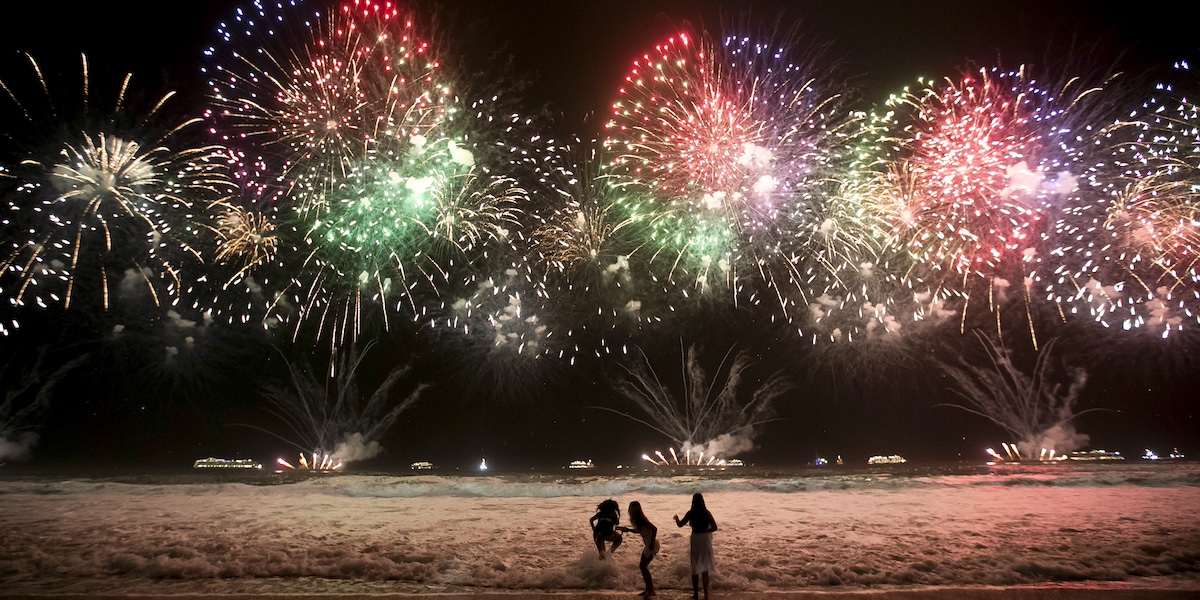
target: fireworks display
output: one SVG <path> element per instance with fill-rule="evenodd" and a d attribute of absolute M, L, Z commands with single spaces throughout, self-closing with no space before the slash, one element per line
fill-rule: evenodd
<path fill-rule="evenodd" d="M 285 270 L 290 283 L 271 300 L 270 319 L 293 322 L 295 335 L 310 326 L 336 346 L 355 338 L 372 322 L 389 329 L 397 321 L 434 322 L 448 303 L 446 296 L 478 279 L 480 262 L 511 243 L 507 233 L 516 227 L 524 192 L 514 180 L 491 166 L 482 124 L 496 119 L 479 100 L 468 105 L 455 95 L 434 48 L 419 35 L 414 20 L 389 2 L 345 1 L 326 14 L 320 4 L 256 8 L 256 14 L 241 11 L 220 29 L 223 44 L 207 51 L 214 63 L 207 67 L 213 107 L 207 114 L 218 137 L 261 170 L 257 177 L 244 176 L 244 185 L 259 195 L 270 194 L 275 222 L 230 208 L 240 224 L 270 227 L 287 251 Z M 218 256 L 239 255 L 246 275 L 265 260 L 264 236 L 251 232 L 253 243 L 220 241 Z"/>
<path fill-rule="evenodd" d="M 978 335 L 987 359 L 970 363 L 964 358 L 941 363 L 940 370 L 954 383 L 954 391 L 963 399 L 963 403 L 949 405 L 986 418 L 1018 438 L 1016 446 L 1028 456 L 1033 456 L 1039 447 L 1045 455 L 1048 447 L 1051 453 L 1075 450 L 1087 442 L 1088 436 L 1076 432 L 1073 421 L 1086 412 L 1076 409 L 1079 391 L 1087 384 L 1087 372 L 1081 368 L 1068 368 L 1065 374 L 1055 373 L 1051 360 L 1056 339 L 1043 346 L 1032 369 L 1027 371 L 1015 364 L 1012 353 L 1002 344 L 998 345 L 984 336 Z"/>
<path fill-rule="evenodd" d="M 915 264 L 910 272 L 942 295 L 962 298 L 961 320 L 965 324 L 972 307 L 983 307 L 994 316 L 998 330 L 1004 305 L 1020 305 L 1033 345 L 1038 344 L 1032 313 L 1042 294 L 1037 290 L 1051 262 L 1065 251 L 1054 242 L 1079 243 L 1053 234 L 1056 225 L 1065 222 L 1070 207 L 1091 198 L 1079 188 L 1089 166 L 1084 163 L 1096 130 L 1087 126 L 1086 117 L 1103 117 L 1104 82 L 1089 86 L 1078 76 L 1043 82 L 1024 66 L 1013 71 L 987 67 L 941 83 L 924 83 L 921 89 L 888 101 L 897 111 L 897 158 L 888 166 L 893 231 Z"/>
<path fill-rule="evenodd" d="M 944 267 L 951 277 L 987 277 L 1002 263 L 1022 254 L 1037 242 L 1046 219 L 1037 200 L 1027 197 L 1042 188 L 1038 153 L 1042 146 L 1042 132 L 1035 123 L 1031 98 L 1023 93 L 1029 85 L 1018 76 L 1018 82 L 1007 86 L 1005 79 L 983 70 L 978 74 L 907 96 L 905 101 L 916 109 L 910 134 L 904 143 L 908 155 L 898 168 L 907 175 L 897 210 L 910 246 L 918 260 Z"/>
<path fill-rule="evenodd" d="M 647 264 L 651 256 L 644 242 L 650 224 L 645 215 L 649 198 L 637 188 L 620 185 L 615 178 L 601 173 L 607 156 L 597 144 L 576 143 L 551 150 L 552 160 L 535 168 L 539 185 L 532 188 L 539 208 L 530 215 L 537 221 L 531 237 L 530 253 L 545 274 L 547 291 L 552 302 L 551 319 L 559 325 L 557 333 L 566 343 L 557 344 L 556 353 L 572 363 L 577 353 L 593 352 L 598 356 L 623 351 L 609 342 L 620 342 L 645 325 L 660 322 L 670 312 L 668 286 L 654 274 Z"/>
<path fill-rule="evenodd" d="M 276 459 L 276 463 L 283 469 L 292 470 L 299 470 L 321 472 L 329 472 L 341 470 L 344 465 L 342 462 L 334 460 L 331 456 L 327 455 L 319 456 L 315 454 L 311 455 L 311 460 L 302 453 L 297 456 L 299 456 L 298 463 L 299 467 L 290 463 L 281 457 Z"/>
<path fill-rule="evenodd" d="M 792 62 L 786 42 L 729 35 L 720 43 L 684 31 L 635 61 L 607 127 L 606 147 L 613 155 L 611 170 L 618 184 L 638 189 L 645 196 L 638 219 L 646 222 L 644 249 L 660 278 L 678 287 L 685 296 L 724 296 L 756 305 L 769 296 L 785 309 L 795 296 L 805 299 L 808 285 L 841 265 L 840 246 L 823 244 L 815 238 L 828 240 L 833 218 L 825 215 L 825 197 L 838 189 L 836 168 L 849 164 L 858 116 L 847 109 L 848 102 L 829 74 L 812 62 Z"/>
<path fill-rule="evenodd" d="M 274 224 L 264 215 L 247 210 L 239 206 L 230 206 L 218 215 L 216 233 L 219 239 L 215 259 L 222 263 L 231 263 L 238 269 L 235 277 L 242 275 L 250 269 L 268 262 L 274 254 L 278 243 Z"/>
<path fill-rule="evenodd" d="M 702 364 L 703 349 L 692 346 L 680 351 L 680 377 L 676 380 L 658 372 L 645 351 L 639 348 L 621 369 L 614 384 L 615 390 L 639 409 L 638 416 L 614 411 L 666 435 L 680 445 L 690 464 L 693 456 L 729 456 L 750 449 L 755 429 L 773 417 L 771 402 L 791 391 L 792 385 L 783 373 L 772 373 L 756 381 L 747 371 L 756 363 L 749 353 L 729 348 L 714 369 Z M 747 383 L 748 392 L 740 389 Z"/>
<path fill-rule="evenodd" d="M 656 466 L 725 466 L 726 462 L 724 459 L 719 459 L 715 456 L 704 456 L 702 452 L 699 452 L 694 456 L 687 450 L 677 453 L 674 448 L 667 448 L 671 458 L 666 457 L 661 451 L 655 451 L 655 458 L 645 454 L 641 455 L 644 460 Z"/>
<path fill-rule="evenodd" d="M 253 147 L 266 155 L 282 181 L 298 195 L 305 208 L 319 207 L 323 202 L 322 192 L 336 188 L 340 178 L 351 173 L 368 156 L 392 157 L 430 134 L 446 115 L 445 102 L 451 91 L 438 79 L 438 63 L 427 42 L 417 38 L 412 19 L 401 15 L 394 4 L 359 0 L 335 5 L 326 13 L 322 4 L 297 2 L 288 7 L 256 4 L 253 10 L 238 10 L 232 22 L 222 24 L 218 32 L 224 43 L 205 52 L 216 62 L 203 70 L 209 77 L 213 106 L 208 115 L 221 141 L 239 149 Z"/>
<path fill-rule="evenodd" d="M 198 251 L 190 245 L 197 230 L 205 221 L 208 206 L 231 190 L 219 147 L 189 143 L 187 134 L 197 120 L 171 121 L 164 107 L 174 94 L 166 94 L 143 113 L 130 116 L 138 108 L 127 105 L 132 76 L 125 76 L 114 99 L 93 99 L 87 58 L 82 58 L 81 97 L 59 100 L 34 57 L 26 56 L 38 92 L 27 98 L 16 93 L 23 85 L 0 83 L 18 117 L 8 122 L 4 165 L 0 167 L 0 184 L 5 201 L 0 281 L 8 303 L 16 307 L 85 304 L 108 308 L 115 295 L 147 295 L 158 305 L 180 292 L 183 263 L 198 260 Z"/>
<path fill-rule="evenodd" d="M 1011 462 L 1019 462 L 1023 460 L 1033 460 L 1039 462 L 1059 462 L 1068 460 L 1069 455 L 1064 453 L 1057 453 L 1053 448 L 1042 448 L 1037 452 L 1035 457 L 1031 457 L 1027 459 L 1023 457 L 1016 443 L 1010 444 L 1003 441 L 1002 446 L 1004 452 L 1003 456 L 997 452 L 992 448 L 988 448 L 984 451 L 994 460 L 988 464 Z"/>
<path fill-rule="evenodd" d="M 1038 324 L 1077 322 L 1168 337 L 1200 325 L 1200 214 L 1200 120 L 1194 73 L 1182 61 L 1164 82 L 1142 94 L 1120 79 L 1034 66 L 973 66 L 872 105 L 802 35 L 755 32 L 751 25 L 717 32 L 686 27 L 637 57 L 612 89 L 601 139 L 560 143 L 548 137 L 545 119 L 521 114 L 505 82 L 482 84 L 442 40 L 451 38 L 390 1 L 252 3 L 228 16 L 202 61 L 207 94 L 198 118 L 169 119 L 168 95 L 146 106 L 132 104 L 128 77 L 111 100 L 95 95 L 84 59 L 81 102 L 61 103 L 56 85 L 30 57 L 28 82 L 4 81 L 5 102 L 15 117 L 5 121 L 0 190 L 4 197 L 0 289 L 6 302 L 3 334 L 17 328 L 22 311 L 88 306 L 104 308 L 138 295 L 194 320 L 256 327 L 334 351 L 370 334 L 402 328 L 430 332 L 491 362 L 617 358 L 626 362 L 642 336 L 723 311 L 812 345 L 888 343 L 911 336 L 985 329 L 1001 340 L 1012 324 L 1037 347 L 1045 345 Z M 724 398 L 715 410 L 741 416 L 721 426 L 693 420 L 667 426 L 678 414 L 648 366 L 628 368 L 627 393 L 674 442 L 702 444 L 761 422 L 762 415 Z M 774 398 L 787 385 L 769 378 L 763 394 Z M 705 406 L 718 400 L 701 395 L 679 401 Z M 741 354 L 724 372 L 741 372 Z"/>
<path fill-rule="evenodd" d="M 1122 115 L 1122 119 L 1105 131 L 1106 176 L 1095 183 L 1100 199 L 1072 212 L 1074 219 L 1062 228 L 1066 237 L 1088 242 L 1059 253 L 1065 258 L 1056 269 L 1068 283 L 1058 297 L 1073 311 L 1089 313 L 1102 326 L 1149 330 L 1165 338 L 1200 319 L 1197 259 L 1200 237 L 1197 195 L 1200 190 L 1200 110 L 1186 90 L 1195 90 L 1197 81 L 1186 63 L 1175 64 L 1179 84 L 1158 84 L 1150 99 Z"/>

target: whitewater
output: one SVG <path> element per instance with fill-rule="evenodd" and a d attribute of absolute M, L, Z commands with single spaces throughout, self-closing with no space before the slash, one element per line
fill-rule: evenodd
<path fill-rule="evenodd" d="M 641 543 L 634 535 L 608 560 L 599 560 L 587 522 L 600 500 L 639 501 L 660 530 L 661 552 L 650 567 L 661 595 L 690 595 L 686 529 L 676 529 L 671 516 L 686 513 L 692 493 L 702 492 L 716 520 L 714 594 L 942 591 L 965 590 L 1084 589 L 1200 596 L 1200 463 L 1127 461 L 1117 464 L 879 466 L 867 468 L 742 469 L 648 468 L 578 472 L 554 469 L 516 473 L 218 473 L 191 472 L 92 474 L 0 470 L 0 588 L 9 596 L 300 595 L 547 593 L 632 595 L 642 588 L 636 564 Z"/>

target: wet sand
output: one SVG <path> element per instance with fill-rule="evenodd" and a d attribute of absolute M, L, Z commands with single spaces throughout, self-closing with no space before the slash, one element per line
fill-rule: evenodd
<path fill-rule="evenodd" d="M 281 598 L 286 597 L 604 600 L 635 598 L 643 586 L 636 567 L 641 542 L 633 537 L 608 560 L 599 560 L 589 537 L 587 522 L 603 482 L 581 483 L 583 495 L 554 497 L 413 496 L 445 482 L 387 477 L 345 476 L 274 486 L 236 484 L 175 485 L 129 484 L 106 481 L 0 481 L 0 596 L 12 598 Z M 1145 487 L 1130 485 L 1057 487 L 1023 479 L 1016 485 L 960 484 L 943 488 L 936 480 L 916 488 L 704 492 L 721 528 L 714 536 L 717 567 L 712 583 L 713 600 L 752 599 L 797 600 L 812 598 L 1200 598 L 1200 486 Z M 651 566 L 662 600 L 690 599 L 686 533 L 672 525 L 670 516 L 686 510 L 690 496 L 672 490 L 649 492 L 646 487 L 616 498 L 623 505 L 637 498 L 660 527 L 662 550 Z M 472 479 L 469 484 L 491 494 L 507 482 Z"/>

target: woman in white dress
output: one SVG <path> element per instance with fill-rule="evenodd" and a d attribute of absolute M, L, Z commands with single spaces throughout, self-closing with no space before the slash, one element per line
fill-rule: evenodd
<path fill-rule="evenodd" d="M 703 582 L 704 598 L 708 600 L 709 582 L 709 572 L 714 569 L 714 564 L 711 533 L 717 531 L 717 525 L 711 513 L 707 510 L 702 494 L 698 493 L 693 495 L 691 508 L 682 519 L 677 515 L 673 516 L 678 527 L 682 527 L 686 524 L 691 524 L 692 532 L 690 539 L 690 558 L 692 574 L 693 600 L 698 600 L 698 589 L 701 578 Z"/>

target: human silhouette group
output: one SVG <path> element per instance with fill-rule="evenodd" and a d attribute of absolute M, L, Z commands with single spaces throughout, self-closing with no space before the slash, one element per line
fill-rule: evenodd
<path fill-rule="evenodd" d="M 641 536 L 644 545 L 638 565 L 646 587 L 639 595 L 646 597 L 656 596 L 649 566 L 661 547 L 658 537 L 658 529 L 645 515 L 640 502 L 632 501 L 628 508 L 629 526 L 621 525 L 621 513 L 619 504 L 610 498 L 598 504 L 596 513 L 589 521 L 592 529 L 593 539 L 601 560 L 619 548 L 623 540 L 622 533 L 635 533 Z M 698 600 L 702 581 L 705 600 L 709 594 L 709 574 L 714 568 L 712 533 L 718 530 L 715 520 L 706 507 L 702 494 L 696 492 L 692 499 L 691 507 L 681 519 L 677 514 L 673 516 L 677 527 L 691 526 L 689 553 L 692 577 L 693 600 Z"/>

